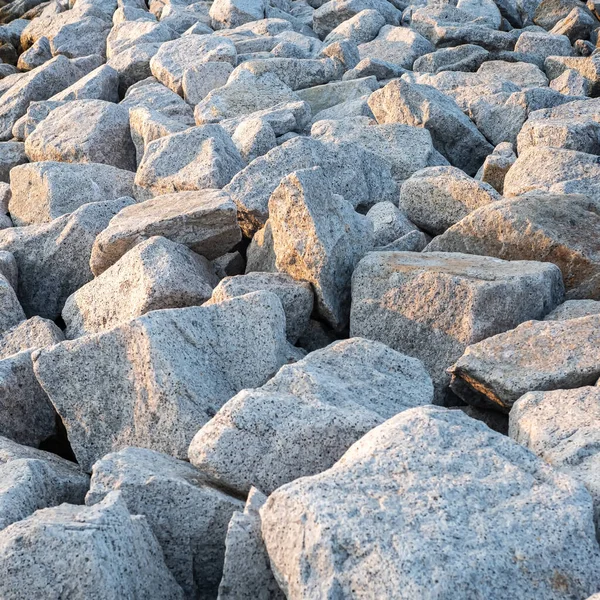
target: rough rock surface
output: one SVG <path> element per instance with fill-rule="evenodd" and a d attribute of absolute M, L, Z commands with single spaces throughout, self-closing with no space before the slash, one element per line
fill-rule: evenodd
<path fill-rule="evenodd" d="M 65 424 L 71 445 L 80 465 L 87 470 L 106 453 L 131 445 L 149 448 L 180 458 L 186 458 L 189 443 L 199 428 L 210 419 L 223 404 L 243 388 L 261 385 L 292 356 L 285 335 L 285 317 L 279 299 L 269 292 L 256 292 L 210 306 L 155 311 L 105 332 L 62 343 L 36 352 L 33 359 L 36 375 Z"/>
<path fill-rule="evenodd" d="M 562 301 L 563 285 L 559 270 L 552 265 L 535 262 L 509 262 L 487 257 L 448 253 L 372 252 L 360 262 L 352 277 L 352 305 L 350 319 L 350 334 L 380 341 L 403 353 L 421 359 L 428 369 L 436 386 L 436 402 L 443 402 L 449 379 L 446 371 L 461 355 L 468 345 L 513 328 L 520 323 L 533 318 L 540 319 Z"/>
<path fill-rule="evenodd" d="M 95 505 L 103 500 L 112 492 L 118 490 L 129 511 L 133 514 L 143 514 L 162 548 L 165 555 L 165 562 L 188 598 L 208 597 L 216 593 L 222 570 L 227 526 L 234 511 L 242 509 L 244 503 L 205 482 L 204 475 L 190 464 L 151 450 L 129 447 L 115 453 L 108 454 L 93 466 L 90 488 L 85 500 L 88 506 Z"/>
<path fill-rule="evenodd" d="M 274 492 L 260 511 L 263 537 L 277 581 L 288 598 L 366 595 L 406 598 L 453 598 L 458 593 L 467 597 L 480 595 L 498 600 L 508 595 L 522 599 L 584 597 L 600 584 L 600 557 L 591 516 L 591 499 L 584 487 L 549 467 L 522 447 L 462 413 L 435 407 L 423 407 L 403 412 L 367 434 L 351 448 L 333 468 L 321 474 L 293 482 Z M 572 536 L 581 543 L 569 543 Z"/>
<path fill-rule="evenodd" d="M 331 467 L 351 445 L 369 430 L 403 410 L 430 403 L 433 397 L 433 385 L 421 362 L 398 353 L 383 344 L 359 338 L 333 343 L 325 349 L 313 352 L 296 364 L 284 366 L 274 378 L 260 388 L 241 392 L 224 405 L 214 418 L 200 430 L 191 443 L 189 453 L 190 461 L 217 483 L 245 494 L 253 485 L 269 493 L 282 485 L 300 477 L 315 474 Z"/>
<path fill-rule="evenodd" d="M 536 479 L 511 463 L 514 444 L 494 455 L 494 438 L 467 433 L 481 445 L 463 445 L 457 430 L 480 431 L 477 421 L 506 436 L 511 407 L 528 393 L 579 398 L 600 381 L 597 332 L 600 307 L 600 0 L 185 0 L 0 0 L 0 437 L 0 598 L 8 600 L 282 599 L 581 600 L 600 592 L 593 538 L 594 514 L 565 482 L 537 490 Z M 419 464 L 413 475 L 391 445 L 369 448 L 369 467 L 348 466 L 348 484 L 339 485 L 323 512 L 311 496 L 305 514 L 326 515 L 316 524 L 279 510 L 268 523 L 262 517 L 281 492 L 336 466 L 344 451 L 400 412 L 428 403 L 442 404 L 454 414 L 441 443 L 428 426 L 401 446 Z M 556 402 L 548 416 L 551 443 L 567 432 L 572 455 L 549 462 L 563 472 L 583 464 L 581 478 L 595 495 L 595 412 Z M 119 527 L 108 526 L 99 500 L 120 489 L 124 498 L 109 503 Z M 63 502 L 80 504 L 95 463 L 91 507 L 51 508 Z M 45 522 L 44 507 L 61 515 L 59 528 Z M 380 463 L 394 471 L 371 486 Z M 3 531 L 14 534 L 4 558 Z M 299 571 L 286 570 L 299 555 Z"/>

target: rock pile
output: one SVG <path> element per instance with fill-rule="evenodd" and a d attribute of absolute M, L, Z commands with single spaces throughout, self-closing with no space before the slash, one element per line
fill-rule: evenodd
<path fill-rule="evenodd" d="M 0 0 L 0 599 L 5 600 L 508 600 L 592 600 L 600 595 L 600 3 L 594 0 L 276 0 Z"/>

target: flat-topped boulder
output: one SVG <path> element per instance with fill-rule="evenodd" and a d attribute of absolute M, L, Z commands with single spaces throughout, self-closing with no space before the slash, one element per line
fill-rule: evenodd
<path fill-rule="evenodd" d="M 446 402 L 447 389 L 450 379 L 446 371 L 462 354 L 468 345 L 513 328 L 520 323 L 533 318 L 540 319 L 562 301 L 563 287 L 560 271 L 554 265 L 531 261 L 509 262 L 487 257 L 453 253 L 371 252 L 359 263 L 352 277 L 352 302 L 349 334 L 383 342 L 398 351 L 423 360 L 436 386 L 436 403 Z"/>

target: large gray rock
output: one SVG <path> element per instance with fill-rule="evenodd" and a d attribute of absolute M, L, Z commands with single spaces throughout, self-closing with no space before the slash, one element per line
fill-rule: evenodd
<path fill-rule="evenodd" d="M 131 516 L 119 495 L 116 491 L 94 507 L 81 507 L 68 504 L 39 511 L 27 519 L 17 522 L 0 532 L 0 594 L 8 600 L 25 599 L 25 593 L 37 597 L 58 599 L 66 594 L 73 598 L 129 598 L 136 600 L 153 597 L 158 600 L 182 600 L 184 595 L 165 565 L 161 549 L 144 516 Z"/>
<path fill-rule="evenodd" d="M 376 38 L 371 41 L 358 45 L 360 60 L 369 59 L 382 60 L 401 68 L 411 69 L 416 59 L 435 50 L 434 46 L 425 38 L 413 29 L 406 27 L 395 27 L 386 25 L 381 28 Z"/>
<path fill-rule="evenodd" d="M 9 182 L 9 175 L 11 170 L 15 167 L 29 161 L 25 153 L 24 145 L 20 142 L 12 141 L 10 142 L 0 142 L 0 182 Z"/>
<path fill-rule="evenodd" d="M 546 321 L 557 321 L 570 319 L 593 315 L 600 313 L 600 301 L 594 300 L 567 300 L 552 311 L 543 319 Z"/>
<path fill-rule="evenodd" d="M 327 142 L 358 145 L 390 162 L 392 176 L 398 183 L 402 182 L 418 170 L 426 167 L 448 163 L 433 147 L 431 135 L 427 129 L 408 126 L 396 123 L 378 124 L 368 117 L 359 116 L 337 120 L 319 120 L 311 127 L 311 136 L 319 140 Z"/>
<path fill-rule="evenodd" d="M 253 487 L 250 492 L 243 512 L 235 512 L 232 516 L 227 531 L 225 556 L 223 574 L 219 588 L 218 600 L 255 600 L 259 598 L 263 600 L 286 600 L 273 576 L 261 533 L 261 523 L 259 510 L 266 501 L 266 496 Z"/>
<path fill-rule="evenodd" d="M 299 96 L 273 74 L 267 73 L 257 76 L 246 70 L 236 70 L 230 76 L 226 84 L 209 92 L 205 98 L 198 103 L 194 111 L 196 122 L 200 124 L 218 122 L 227 119 L 236 118 L 269 108 L 284 103 L 299 101 Z"/>
<path fill-rule="evenodd" d="M 119 96 L 118 89 L 119 79 L 117 71 L 108 65 L 103 64 L 86 75 L 67 88 L 51 97 L 50 100 L 55 101 L 65 101 L 91 99 L 102 100 L 110 102 L 119 102 Z"/>
<path fill-rule="evenodd" d="M 532 192 L 514 199 L 504 200 L 479 208 L 432 241 L 426 249 L 429 251 L 459 252 L 472 254 L 493 256 L 507 260 L 534 260 L 552 262 L 559 267 L 563 275 L 567 298 L 591 298 L 600 299 L 600 257 L 596 240 L 600 234 L 600 202 L 594 198 L 578 195 L 557 195 L 546 193 Z"/>
<path fill-rule="evenodd" d="M 337 41 L 348 40 L 358 45 L 371 41 L 377 37 L 377 35 L 386 22 L 384 17 L 376 10 L 370 9 L 366 9 L 361 11 L 352 17 L 344 21 L 326 36 L 325 43 L 332 43 Z"/>
<path fill-rule="evenodd" d="M 431 134 L 433 143 L 436 149 L 449 160 L 452 165 L 462 169 L 471 176 L 475 175 L 487 155 L 491 153 L 493 148 L 473 123 L 461 110 L 452 98 L 435 89 L 428 86 L 413 84 L 403 80 L 394 80 L 370 96 L 369 105 L 378 123 L 398 123 L 427 128 Z"/>
<path fill-rule="evenodd" d="M 215 29 L 226 29 L 235 28 L 253 21 L 258 21 L 265 18 L 265 12 L 268 4 L 267 0 L 216 0 L 212 4 L 210 10 L 211 23 Z"/>
<path fill-rule="evenodd" d="M 228 134 L 217 124 L 209 124 L 170 135 L 154 140 L 147 145 L 136 175 L 135 182 L 139 189 L 137 193 L 142 199 L 175 192 L 224 187 L 245 165 L 235 145 Z"/>
<path fill-rule="evenodd" d="M 255 160 L 232 179 L 231 183 L 224 188 L 231 196 L 238 208 L 240 224 L 245 235 L 250 237 L 265 224 L 269 215 L 269 198 L 284 177 L 297 170 L 319 167 L 324 171 L 335 192 L 341 195 L 354 207 L 370 208 L 376 202 L 397 199 L 397 187 L 392 177 L 390 162 L 354 144 L 349 143 L 339 144 L 324 142 L 304 137 L 298 137 L 288 141 Z"/>
<path fill-rule="evenodd" d="M 509 262 L 487 257 L 448 253 L 374 252 L 367 255 L 358 265 L 352 277 L 352 305 L 350 321 L 350 334 L 380 341 L 401 352 L 420 359 L 428 369 L 436 387 L 436 403 L 446 402 L 446 389 L 450 379 L 445 370 L 459 358 L 468 345 L 510 329 L 527 319 L 541 318 L 563 300 L 563 286 L 560 271 L 553 265 L 531 261 Z"/>
<path fill-rule="evenodd" d="M 103 333 L 87 336 L 37 351 L 34 355 L 34 368 L 38 378 L 64 422 L 71 445 L 80 465 L 86 470 L 107 453 L 132 445 L 164 452 L 178 458 L 185 458 L 190 441 L 199 428 L 209 420 L 223 404 L 243 388 L 260 386 L 288 360 L 291 351 L 285 336 L 285 317 L 279 299 L 269 292 L 257 292 L 210 306 L 154 311 Z"/>
<path fill-rule="evenodd" d="M 194 192 L 184 192 L 159 196 L 141 203 L 127 206 L 111 219 L 104 230 L 98 232 L 91 254 L 90 267 L 95 276 L 99 275 L 118 260 L 135 245 L 153 236 L 160 235 L 172 241 L 186 245 L 194 251 L 210 260 L 223 255 L 240 241 L 241 233 L 237 221 L 235 205 L 227 193 L 217 190 L 203 190 Z"/>
<path fill-rule="evenodd" d="M 342 330 L 347 326 L 350 306 L 350 282 L 353 270 L 360 259 L 373 247 L 373 233 L 370 221 L 355 211 L 350 203 L 337 193 L 338 189 L 332 185 L 324 168 L 315 168 L 296 171 L 283 179 L 269 200 L 270 223 L 272 231 L 277 270 L 286 273 L 296 279 L 305 280 L 312 284 L 315 292 L 317 312 L 335 329 Z"/>
<path fill-rule="evenodd" d="M 415 72 L 436 73 L 444 71 L 457 71 L 472 72 L 477 70 L 489 57 L 489 52 L 480 46 L 471 44 L 464 44 L 456 47 L 442 48 L 434 52 L 433 51 L 420 57 L 414 62 L 413 69 Z"/>
<path fill-rule="evenodd" d="M 467 402 L 474 405 L 490 406 L 507 412 L 521 396 L 530 391 L 550 391 L 558 389 L 570 389 L 594 384 L 600 376 L 598 349 L 600 315 L 589 316 L 561 321 L 528 321 L 511 330 L 469 346 L 464 353 L 450 369 L 452 376 L 452 389 Z"/>
<path fill-rule="evenodd" d="M 17 459 L 0 465 L 0 530 L 31 515 L 37 510 L 54 506 L 67 502 L 73 504 L 82 504 L 89 485 L 89 478 L 75 468 L 67 475 L 55 470 L 50 462 L 44 460 L 30 459 Z"/>
<path fill-rule="evenodd" d="M 366 216 L 371 222 L 373 226 L 373 241 L 374 247 L 381 247 L 386 246 L 413 232 L 418 231 L 414 224 L 407 218 L 406 214 L 401 211 L 391 202 L 381 202 L 374 205 L 368 212 Z"/>
<path fill-rule="evenodd" d="M 114 200 L 86 204 L 71 214 L 62 216 L 46 224 L 12 228 L 0 231 L 0 250 L 11 252 L 15 257 L 19 271 L 18 296 L 27 316 L 39 315 L 53 320 L 58 317 L 68 296 L 93 278 L 89 263 L 93 245 L 97 235 L 107 226 L 112 217 L 124 207 L 134 202 L 131 198 L 124 197 Z"/>
<path fill-rule="evenodd" d="M 469 177 L 462 171 L 455 167 L 431 167 L 415 172 L 401 187 L 400 205 L 407 215 L 409 219 L 422 229 L 433 235 L 440 234 L 478 208 L 502 199 L 500 195 L 490 186 Z M 483 252 L 478 254 L 487 254 Z"/>
<path fill-rule="evenodd" d="M 8 206 L 14 224 L 18 226 L 47 223 L 59 217 L 73 212 L 85 204 L 115 199 L 125 196 L 132 196 L 134 189 L 134 173 L 108 165 L 95 163 L 85 164 L 46 161 L 20 165 L 11 171 L 10 179 L 12 195 Z"/>
<path fill-rule="evenodd" d="M 442 599 L 483 597 L 494 600 L 510 597 L 524 600 L 584 598 L 600 586 L 600 555 L 594 532 L 591 498 L 583 486 L 552 469 L 523 448 L 461 412 L 432 407 L 424 407 L 406 411 L 387 421 L 353 445 L 335 466 L 322 474 L 298 480 L 275 491 L 260 511 L 263 536 L 276 579 L 289 600 L 324 597 L 357 597 Z"/>
<path fill-rule="evenodd" d="M 188 599 L 215 597 L 222 573 L 227 526 L 234 511 L 242 509 L 243 502 L 206 483 L 204 475 L 188 463 L 147 449 L 129 447 L 115 453 L 108 454 L 93 466 L 90 490 L 85 500 L 88 506 L 94 505 L 103 500 L 111 491 L 118 490 L 128 509 L 133 514 L 143 514 L 161 546 L 165 556 L 165 562 Z"/>
<path fill-rule="evenodd" d="M 135 149 L 131 137 L 128 110 L 113 103 L 100 100 L 74 100 L 53 110 L 35 129 L 27 138 L 24 149 L 31 161 L 53 160 L 63 162 L 100 163 L 135 172 Z"/>
<path fill-rule="evenodd" d="M 150 62 L 151 71 L 155 78 L 178 94 L 183 95 L 182 81 L 186 69 L 207 62 L 226 62 L 235 67 L 237 62 L 237 54 L 234 43 L 226 37 L 219 37 L 211 35 L 199 35 L 191 34 L 175 40 L 162 44 L 159 50 L 152 58 Z"/>
<path fill-rule="evenodd" d="M 66 337 L 70 339 L 86 334 L 104 331 L 153 310 L 200 305 L 209 299 L 218 280 L 208 260 L 182 245 L 161 237 L 152 237 L 135 246 L 113 265 L 90 282 L 81 287 L 66 300 L 62 313 L 66 328 Z"/>
<path fill-rule="evenodd" d="M 584 387 L 573 390 L 561 390 L 546 392 L 532 392 L 524 395 L 514 405 L 509 416 L 509 434 L 511 438 L 528 448 L 537 455 L 558 470 L 574 477 L 584 483 L 591 494 L 594 502 L 597 527 L 600 519 L 600 452 L 598 448 L 600 441 L 600 387 Z"/>
<path fill-rule="evenodd" d="M 0 141 L 10 140 L 12 136 L 12 129 L 17 120 L 25 115 L 31 102 L 45 100 L 56 94 L 71 85 L 81 77 L 84 73 L 65 57 L 61 55 L 24 75 L 2 95 L 2 102 L 0 108 Z"/>
<path fill-rule="evenodd" d="M 16 291 L 7 277 L 3 273 L 0 277 L 0 334 L 25 320 L 25 314 L 17 296 Z"/>
<path fill-rule="evenodd" d="M 3 359 L 25 350 L 32 350 L 42 347 L 50 346 L 65 340 L 64 335 L 57 325 L 52 321 L 36 316 L 22 322 L 1 334 L 0 337 L 0 359 Z"/>
<path fill-rule="evenodd" d="M 215 482 L 245 495 L 254 484 L 268 494 L 282 485 L 298 478 L 318 473 L 332 466 L 352 444 L 374 427 L 403 410 L 430 403 L 434 397 L 431 380 L 421 362 L 398 353 L 383 344 L 359 338 L 352 338 L 313 352 L 296 364 L 284 366 L 274 378 L 260 388 L 242 391 L 224 405 L 214 418 L 196 434 L 189 448 L 189 460 Z"/>
<path fill-rule="evenodd" d="M 263 290 L 269 291 L 278 296 L 282 304 L 286 318 L 286 329 L 288 340 L 294 344 L 306 329 L 313 309 L 313 293 L 311 285 L 305 281 L 298 281 L 283 273 L 262 273 L 257 272 L 225 278 L 214 288 L 210 302 L 215 303 L 256 291 Z"/>
<path fill-rule="evenodd" d="M 531 146 L 522 153 L 507 173 L 504 183 L 504 195 L 508 197 L 522 195 L 528 192 L 538 190 L 555 194 L 585 194 L 589 196 L 595 196 L 599 189 L 600 165 L 598 161 L 598 156 L 573 150 L 561 149 L 543 146 Z M 544 164 L 544 168 L 538 167 Z"/>

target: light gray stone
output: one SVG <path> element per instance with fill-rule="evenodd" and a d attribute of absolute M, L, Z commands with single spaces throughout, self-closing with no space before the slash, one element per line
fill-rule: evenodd
<path fill-rule="evenodd" d="M 273 246 L 273 239 L 271 226 L 268 219 L 265 226 L 254 234 L 247 250 L 247 257 L 246 274 L 254 272 L 278 272 L 275 264 L 276 258 Z"/>
<path fill-rule="evenodd" d="M 509 262 L 487 257 L 452 253 L 371 252 L 359 263 L 352 277 L 352 306 L 350 320 L 350 334 L 382 342 L 398 351 L 422 360 L 436 385 L 436 404 L 447 402 L 447 388 L 450 378 L 446 371 L 462 354 L 467 346 L 509 329 L 528 319 L 541 318 L 562 301 L 564 290 L 559 269 L 553 265 L 531 261 Z"/>
<path fill-rule="evenodd" d="M 232 65 L 228 62 L 209 62 L 201 63 L 185 69 L 181 80 L 181 84 L 184 98 L 189 103 L 193 105 L 197 105 L 213 90 L 225 86 L 233 69 Z"/>
<path fill-rule="evenodd" d="M 408 218 L 405 213 L 401 212 L 392 202 L 381 202 L 374 205 L 368 212 L 366 216 L 371 222 L 373 226 L 373 243 L 375 247 L 380 246 L 385 246 L 404 236 L 413 231 L 417 231 L 416 227 Z"/>
<path fill-rule="evenodd" d="M 299 97 L 286 85 L 274 75 L 270 73 L 255 75 L 249 71 L 236 69 L 230 76 L 227 84 L 210 92 L 196 107 L 194 112 L 196 121 L 199 125 L 247 115 L 282 103 L 299 101 Z"/>
<path fill-rule="evenodd" d="M 89 478 L 75 469 L 66 477 L 54 469 L 51 463 L 44 460 L 30 459 L 17 459 L 0 465 L 0 530 L 16 522 L 28 517 L 38 510 L 58 505 L 64 502 L 75 504 L 82 504 L 89 485 Z"/>
<path fill-rule="evenodd" d="M 380 30 L 386 23 L 385 19 L 379 11 L 371 9 L 365 9 L 352 17 L 342 22 L 332 31 L 327 35 L 324 41 L 326 43 L 332 43 L 337 41 L 348 40 L 358 45 L 369 42 L 376 38 Z"/>
<path fill-rule="evenodd" d="M 218 280 L 208 260 L 182 245 L 161 237 L 152 237 L 135 246 L 113 265 L 90 282 L 80 288 L 68 298 L 61 314 L 66 326 L 65 336 L 70 339 L 91 333 L 104 331 L 153 310 L 200 305 L 210 298 Z"/>
<path fill-rule="evenodd" d="M 397 199 L 397 187 L 392 177 L 390 162 L 352 143 L 337 144 L 304 137 L 296 137 L 273 149 L 263 156 L 256 159 L 232 179 L 225 189 L 231 196 L 238 208 L 240 225 L 245 235 L 250 237 L 267 222 L 269 214 L 269 198 L 284 177 L 297 170 L 319 166 L 326 174 L 336 194 L 340 194 L 354 207 L 370 208 L 374 204 L 380 201 Z"/>
<path fill-rule="evenodd" d="M 161 546 L 165 556 L 165 563 L 183 590 L 186 597 L 192 599 L 214 597 L 221 577 L 225 548 L 227 526 L 234 511 L 242 509 L 243 502 L 219 490 L 205 482 L 205 475 L 187 463 L 147 449 L 129 447 L 115 453 L 108 454 L 93 466 L 90 490 L 85 500 L 88 506 L 95 505 L 117 489 L 131 514 L 143 514 Z"/>
<path fill-rule="evenodd" d="M 537 260 L 556 264 L 561 270 L 568 299 L 585 298 L 600 299 L 600 260 L 596 241 L 600 231 L 600 205 L 597 199 L 579 195 L 556 195 L 545 193 L 533 192 L 521 197 L 501 201 L 478 209 L 431 242 L 427 251 L 461 252 L 471 254 L 494 256 L 506 260 Z"/>
<path fill-rule="evenodd" d="M 97 277 L 134 246 L 153 236 L 162 236 L 174 242 L 183 244 L 210 260 L 224 254 L 240 241 L 241 235 L 237 221 L 235 205 L 227 193 L 216 190 L 195 191 L 164 195 L 127 207 L 119 212 L 110 222 L 106 228 L 98 234 L 91 253 L 90 268 Z"/>
<path fill-rule="evenodd" d="M 0 182 L 9 182 L 9 174 L 11 170 L 18 165 L 28 162 L 27 155 L 26 157 L 24 146 L 21 142 L 12 141 L 8 142 L 0 142 Z"/>
<path fill-rule="evenodd" d="M 183 459 L 193 436 L 217 411 L 228 400 L 243 388 L 260 386 L 293 355 L 285 336 L 285 317 L 279 299 L 269 292 L 256 292 L 209 306 L 154 311 L 103 333 L 86 336 L 37 351 L 34 355 L 35 373 L 62 419 L 75 456 L 83 469 L 87 470 L 105 454 L 131 445 L 152 449 Z"/>
<path fill-rule="evenodd" d="M 45 161 L 21 165 L 11 170 L 11 198 L 9 202 L 9 210 L 14 223 L 18 226 L 47 223 L 59 217 L 73 212 L 85 204 L 115 199 L 125 196 L 132 196 L 134 188 L 134 174 L 130 171 L 125 171 L 109 165 L 94 163 L 85 164 Z"/>
<path fill-rule="evenodd" d="M 585 96 L 591 95 L 591 82 L 574 70 L 568 69 L 550 82 L 550 88 L 564 95 Z"/>
<path fill-rule="evenodd" d="M 229 183 L 236 173 L 244 168 L 244 163 L 238 150 L 228 134 L 217 124 L 208 124 L 157 139 L 147 145 L 141 162 L 137 171 L 135 181 L 137 188 L 136 196 L 141 199 L 178 192 L 214 188 L 220 189 Z"/>
<path fill-rule="evenodd" d="M 269 494 L 279 487 L 296 479 L 321 472 L 332 466 L 352 444 L 374 427 L 401 411 L 432 402 L 433 385 L 421 362 L 398 353 L 382 344 L 359 338 L 334 343 L 323 350 L 315 351 L 293 365 L 284 366 L 277 375 L 261 388 L 242 391 L 223 406 L 214 418 L 196 434 L 189 448 L 189 460 L 219 485 L 230 487 L 240 493 L 247 493 L 253 484 Z"/>
<path fill-rule="evenodd" d="M 480 46 L 471 44 L 465 44 L 454 47 L 448 48 L 442 48 L 419 57 L 414 62 L 413 69 L 415 72 L 432 73 L 438 73 L 444 71 L 459 71 L 472 72 L 477 71 L 482 64 L 489 58 L 489 52 Z"/>
<path fill-rule="evenodd" d="M 118 90 L 119 82 L 119 76 L 117 71 L 108 65 L 105 64 L 93 70 L 88 74 L 77 81 L 72 85 L 51 97 L 50 100 L 59 102 L 60 101 L 82 100 L 87 99 L 103 100 L 109 102 L 119 102 L 119 96 Z"/>
<path fill-rule="evenodd" d="M 262 540 L 260 515 L 259 510 L 266 500 L 266 496 L 253 487 L 249 493 L 244 512 L 237 512 L 232 515 L 227 532 L 225 557 L 223 575 L 219 588 L 218 600 L 255 600 L 259 598 L 263 600 L 286 600 L 276 581 L 270 567 L 269 559 Z"/>
<path fill-rule="evenodd" d="M 6 358 L 20 352 L 53 345 L 65 340 L 63 332 L 57 326 L 55 322 L 36 316 L 19 323 L 0 335 L 0 359 Z"/>
<path fill-rule="evenodd" d="M 458 168 L 454 167 L 429 167 L 416 172 L 401 186 L 400 206 L 410 220 L 422 229 L 433 235 L 440 234 L 478 208 L 503 199 L 500 195 L 489 185 L 471 178 Z"/>
<path fill-rule="evenodd" d="M 53 58 L 49 40 L 45 37 L 40 37 L 33 45 L 20 55 L 17 64 L 17 68 L 21 71 L 29 71 L 42 65 Z"/>
<path fill-rule="evenodd" d="M 58 56 L 19 78 L 2 96 L 2 104 L 0 108 L 0 141 L 10 140 L 12 136 L 12 129 L 17 120 L 25 115 L 31 102 L 45 100 L 70 86 L 82 76 L 81 71 L 73 63 L 63 56 Z"/>
<path fill-rule="evenodd" d="M 583 598 L 598 588 L 600 575 L 600 556 L 593 526 L 591 499 L 584 486 L 550 468 L 522 447 L 461 412 L 423 406 L 403 412 L 373 430 L 351 447 L 333 468 L 321 474 L 295 481 L 274 492 L 260 511 L 262 533 L 276 579 L 289 600 L 331 596 L 417 597 L 427 600 L 456 597 L 458 589 L 467 597 L 483 596 L 492 600 L 499 600 L 508 596 L 525 600 Z"/>
<path fill-rule="evenodd" d="M 400 123 L 429 129 L 435 148 L 450 161 L 452 165 L 460 168 L 470 175 L 475 175 L 487 155 L 493 151 L 492 147 L 469 118 L 465 115 L 451 98 L 431 87 L 409 83 L 403 80 L 394 80 L 380 90 L 373 93 L 369 100 L 369 105 L 378 123 Z"/>
<path fill-rule="evenodd" d="M 544 59 L 550 56 L 571 56 L 575 54 L 570 41 L 566 36 L 552 34 L 540 31 L 523 31 L 519 37 L 515 45 L 515 51 L 539 55 Z"/>
<path fill-rule="evenodd" d="M 231 139 L 239 151 L 242 158 L 246 163 L 250 163 L 256 158 L 265 154 L 270 150 L 278 145 L 274 130 L 266 119 L 254 118 L 249 118 L 240 123 L 233 134 Z"/>
<path fill-rule="evenodd" d="M 131 198 L 124 197 L 119 199 L 86 204 L 69 215 L 64 215 L 47 224 L 12 228 L 0 231 L 0 250 L 11 252 L 17 261 L 19 273 L 18 295 L 26 315 L 31 316 L 38 315 L 52 320 L 58 317 L 68 296 L 93 278 L 89 264 L 92 247 L 97 235 L 107 226 L 110 219 L 124 207 L 134 202 Z"/>
<path fill-rule="evenodd" d="M 521 397 L 514 405 L 509 416 L 509 434 L 512 439 L 521 444 L 558 470 L 577 479 L 586 485 L 594 501 L 596 526 L 600 519 L 600 480 L 598 476 L 600 432 L 600 387 L 583 387 L 575 390 L 561 390 L 546 392 L 530 392 Z"/>
<path fill-rule="evenodd" d="M 600 314 L 600 301 L 596 300 L 567 300 L 552 311 L 543 319 L 546 321 L 559 321 L 582 317 L 591 315 Z"/>
<path fill-rule="evenodd" d="M 237 54 L 234 43 L 227 38 L 209 35 L 197 35 L 191 34 L 175 40 L 163 43 L 157 53 L 151 58 L 150 65 L 152 73 L 157 80 L 178 94 L 183 96 L 182 80 L 185 70 L 204 62 L 225 62 L 235 66 L 237 61 Z"/>
<path fill-rule="evenodd" d="M 135 149 L 131 137 L 128 110 L 113 103 L 100 100 L 74 100 L 53 110 L 35 129 L 27 138 L 24 148 L 30 161 L 54 160 L 64 162 L 98 163 L 111 165 L 124 170 L 135 171 Z"/>
<path fill-rule="evenodd" d="M 106 56 L 106 48 L 107 38 L 110 31 L 110 23 L 103 19 L 93 16 L 89 16 L 64 25 L 50 40 L 50 44 L 52 55 L 63 55 L 72 58 L 84 57 L 96 54 L 102 56 Z"/>
<path fill-rule="evenodd" d="M 594 384 L 600 376 L 598 356 L 598 336 L 599 314 L 561 321 L 528 321 L 511 330 L 469 346 L 463 354 L 450 369 L 452 376 L 452 389 L 469 404 L 495 407 L 507 412 L 517 400 L 527 392 L 577 388 Z"/>
<path fill-rule="evenodd" d="M 255 272 L 244 275 L 224 278 L 215 288 L 209 303 L 215 303 L 256 291 L 265 290 L 273 293 L 278 296 L 282 304 L 286 318 L 286 331 L 288 339 L 291 343 L 295 343 L 307 327 L 313 308 L 313 292 L 310 284 L 304 281 L 298 281 L 283 273 L 263 273 Z"/>
<path fill-rule="evenodd" d="M 163 600 L 182 600 L 184 595 L 165 565 L 161 550 L 144 516 L 131 516 L 119 495 L 116 491 L 94 507 L 82 507 L 65 504 L 58 507 L 45 509 L 4 529 L 0 534 L 0 593 L 8 600 L 24 598 L 23 591 L 38 597 L 57 598 L 66 593 L 75 598 L 92 597 L 101 598 L 128 597 L 136 600 L 147 597 Z"/>
<path fill-rule="evenodd" d="M 268 4 L 267 0 L 215 0 L 211 6 L 209 14 L 211 18 L 211 23 L 214 29 L 226 29 L 235 28 L 253 21 L 259 21 L 265 18 L 265 13 Z"/>
<path fill-rule="evenodd" d="M 475 178 L 490 185 L 501 195 L 504 189 L 504 182 L 506 175 L 516 160 L 516 156 L 514 152 L 512 144 L 504 142 L 495 147 L 493 153 L 487 156 L 482 166 L 478 172 Z"/>
<path fill-rule="evenodd" d="M 283 179 L 269 199 L 269 212 L 277 270 L 286 273 L 296 279 L 305 280 L 313 284 L 318 314 L 336 330 L 342 330 L 347 326 L 350 306 L 350 282 L 353 270 L 360 259 L 373 247 L 373 231 L 370 221 L 355 211 L 350 203 L 337 193 L 325 170 L 319 167 L 294 172 Z"/>

